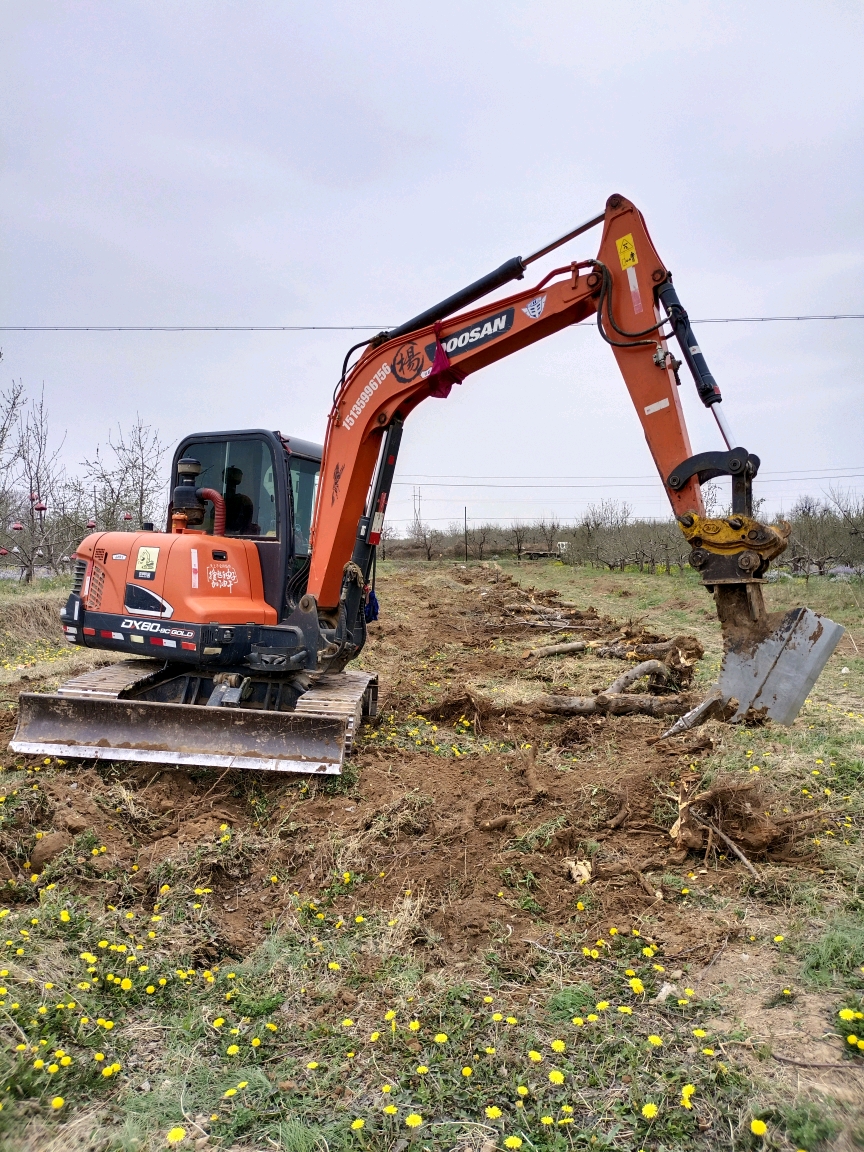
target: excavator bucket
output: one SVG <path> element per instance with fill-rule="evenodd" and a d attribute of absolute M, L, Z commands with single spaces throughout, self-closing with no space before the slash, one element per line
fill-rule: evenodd
<path fill-rule="evenodd" d="M 725 654 L 718 685 L 719 693 L 725 701 L 737 700 L 737 707 L 730 719 L 763 718 L 786 725 L 793 722 L 813 685 L 836 647 L 845 629 L 830 619 L 804 607 L 795 608 L 784 613 L 766 613 L 760 585 L 721 585 L 716 587 L 715 596 L 724 636 Z"/>
<path fill-rule="evenodd" d="M 19 720 L 10 748 L 19 753 L 87 759 L 321 774 L 338 774 L 364 712 L 374 711 L 375 677 L 354 671 L 320 677 L 298 702 L 294 711 L 278 711 L 247 707 L 213 707 L 133 698 L 134 691 L 153 685 L 153 672 L 134 660 L 106 668 L 96 669 L 64 684 L 56 694 L 23 693 L 19 698 Z"/>

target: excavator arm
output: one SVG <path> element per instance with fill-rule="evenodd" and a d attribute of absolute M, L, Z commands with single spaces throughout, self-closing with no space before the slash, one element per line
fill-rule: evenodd
<path fill-rule="evenodd" d="M 626 199 L 611 197 L 603 220 L 603 234 L 597 259 L 555 269 L 533 287 L 446 320 L 379 337 L 352 368 L 337 392 L 328 423 L 312 537 L 312 558 L 307 589 L 323 611 L 334 611 L 341 596 L 345 557 L 352 554 L 358 525 L 367 510 L 372 518 L 383 515 L 389 491 L 381 489 L 372 508 L 367 509 L 367 499 L 386 433 L 426 398 L 447 395 L 452 384 L 521 349 L 600 312 L 601 333 L 610 342 L 674 513 L 704 515 L 698 476 L 689 476 L 677 489 L 666 481 L 692 453 L 678 393 L 675 361 L 667 349 L 656 299 L 656 286 L 672 281 L 650 238 L 640 212 Z M 719 390 L 712 386 L 713 403 L 719 401 Z"/>
<path fill-rule="evenodd" d="M 612 348 L 675 516 L 691 546 L 691 563 L 714 594 L 728 656 L 720 682 L 720 695 L 736 700 L 739 717 L 758 704 L 775 718 L 791 722 L 843 630 L 806 609 L 771 615 L 765 609 L 761 583 L 771 560 L 785 549 L 790 527 L 762 525 L 752 517 L 752 485 L 760 458 L 735 445 L 721 408 L 721 396 L 666 267 L 654 247 L 641 213 L 624 196 L 612 195 L 604 212 L 527 258 L 514 258 L 486 277 L 392 331 L 378 334 L 340 381 L 329 417 L 312 531 L 312 554 L 306 593 L 298 609 L 308 619 L 317 610 L 323 647 L 318 653 L 319 666 L 338 670 L 360 651 L 365 640 L 364 600 L 373 558 L 386 511 L 405 419 L 418 404 L 430 397 L 446 398 L 453 386 L 480 369 L 573 324 L 596 315 L 599 334 Z M 511 280 L 522 279 L 530 263 L 601 222 L 604 227 L 597 257 L 555 269 L 534 286 L 468 311 L 459 311 Z M 693 455 L 679 397 L 679 362 L 667 347 L 668 334 L 674 334 L 703 404 L 713 413 L 727 449 Z M 724 519 L 706 518 L 700 484 L 721 475 L 732 476 L 732 514 Z"/>

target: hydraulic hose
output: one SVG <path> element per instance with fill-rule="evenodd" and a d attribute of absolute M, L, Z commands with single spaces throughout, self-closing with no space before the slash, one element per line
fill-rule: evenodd
<path fill-rule="evenodd" d="M 196 490 L 196 495 L 203 500 L 208 500 L 214 504 L 214 535 L 219 536 L 224 535 L 226 520 L 226 511 L 224 499 L 218 491 L 210 488 L 200 488 Z"/>

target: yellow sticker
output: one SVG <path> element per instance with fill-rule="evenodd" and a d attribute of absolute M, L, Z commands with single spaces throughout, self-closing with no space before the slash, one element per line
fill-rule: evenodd
<path fill-rule="evenodd" d="M 635 266 L 638 262 L 638 258 L 636 252 L 632 234 L 628 234 L 616 241 L 616 245 L 618 252 L 622 270 L 626 270 L 629 267 Z"/>
<path fill-rule="evenodd" d="M 160 549 L 157 547 L 139 547 L 135 567 L 135 575 L 137 579 L 152 580 L 154 578 L 158 562 L 158 558 Z"/>

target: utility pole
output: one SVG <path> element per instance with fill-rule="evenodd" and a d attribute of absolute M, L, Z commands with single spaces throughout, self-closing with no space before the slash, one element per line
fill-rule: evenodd
<path fill-rule="evenodd" d="M 467 523 L 467 506 L 464 506 L 464 552 L 466 564 L 468 560 L 468 546 Z"/>

